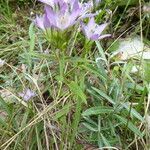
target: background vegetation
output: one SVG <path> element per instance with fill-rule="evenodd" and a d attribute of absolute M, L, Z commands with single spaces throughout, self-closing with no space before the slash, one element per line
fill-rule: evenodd
<path fill-rule="evenodd" d="M 130 150 L 150 150 L 150 118 L 149 114 L 150 94 L 150 50 L 150 5 L 149 1 L 139 0 L 103 0 L 97 8 L 102 10 L 96 18 L 98 23 L 106 21 L 110 23 L 106 32 L 112 34 L 110 38 L 83 45 L 84 41 L 82 34 L 78 34 L 76 30 L 72 33 L 68 48 L 65 55 L 54 49 L 47 41 L 40 30 L 31 23 L 36 14 L 42 13 L 42 4 L 33 0 L 1 0 L 0 3 L 0 149 L 21 150 L 25 149 L 34 150 L 54 149 L 59 150 L 76 150 L 107 149 Z M 23 101 L 19 96 L 19 92 L 26 88 L 29 88 L 36 92 L 36 96 L 27 102 Z M 135 55 L 135 51 L 138 53 L 139 55 Z M 133 47 L 132 43 L 137 46 Z"/>

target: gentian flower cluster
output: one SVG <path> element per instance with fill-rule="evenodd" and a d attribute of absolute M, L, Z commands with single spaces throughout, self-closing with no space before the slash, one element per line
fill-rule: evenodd
<path fill-rule="evenodd" d="M 44 29 L 52 27 L 56 28 L 60 30 L 64 30 L 74 25 L 80 18 L 85 17 L 89 7 L 87 6 L 89 5 L 80 5 L 82 4 L 77 1 L 79 0 L 39 0 L 45 4 L 45 13 L 42 17 L 38 17 L 37 15 L 36 21 L 35 21 L 37 25 L 38 26 L 42 29 L 44 30 Z"/>
<path fill-rule="evenodd" d="M 63 31 L 71 27 L 77 23 L 81 22 L 81 26 L 84 33 L 89 40 L 95 40 L 102 39 L 102 38 L 110 36 L 111 35 L 105 35 L 101 36 L 102 31 L 106 28 L 107 24 L 105 24 L 99 25 L 94 22 L 94 16 L 97 14 L 91 14 L 90 11 L 91 10 L 93 6 L 91 2 L 85 3 L 81 3 L 77 0 L 38 0 L 41 2 L 45 4 L 44 11 L 45 11 L 43 15 L 41 16 L 37 16 L 35 20 L 35 24 L 40 28 L 45 31 L 47 29 L 54 29 L 58 30 Z M 84 18 L 86 18 L 89 17 L 90 19 L 88 24 L 86 25 L 83 23 L 82 22 Z"/>

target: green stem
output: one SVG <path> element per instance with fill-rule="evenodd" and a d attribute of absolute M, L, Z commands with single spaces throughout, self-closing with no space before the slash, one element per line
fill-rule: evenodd
<path fill-rule="evenodd" d="M 81 99 L 78 99 L 77 101 L 76 108 L 74 116 L 74 119 L 72 127 L 72 132 L 70 140 L 70 148 L 72 148 L 75 140 L 78 127 L 80 120 L 81 113 L 82 107 L 82 103 Z"/>
<path fill-rule="evenodd" d="M 85 57 L 87 56 L 90 51 L 92 47 L 93 41 L 91 41 L 87 39 L 86 39 L 84 44 L 82 56 Z"/>

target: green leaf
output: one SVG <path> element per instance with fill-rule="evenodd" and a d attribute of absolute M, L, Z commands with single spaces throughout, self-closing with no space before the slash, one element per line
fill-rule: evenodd
<path fill-rule="evenodd" d="M 135 117 L 141 121 L 144 121 L 143 117 L 133 108 L 130 108 L 130 106 L 124 103 L 125 104 L 122 104 L 125 109 L 129 112 Z"/>
<path fill-rule="evenodd" d="M 11 111 L 7 103 L 3 100 L 1 96 L 0 97 L 0 108 L 4 109 L 8 114 L 9 116 L 13 115 L 11 113 Z"/>
<path fill-rule="evenodd" d="M 115 104 L 114 100 L 102 91 L 101 90 L 94 87 L 91 88 L 95 91 L 101 96 L 107 100 L 112 104 Z"/>
<path fill-rule="evenodd" d="M 101 46 L 100 42 L 97 41 L 95 42 L 100 54 L 103 59 L 103 61 L 104 59 L 106 63 L 107 61 L 103 48 Z"/>
<path fill-rule="evenodd" d="M 121 121 L 121 123 L 127 126 L 127 128 L 128 128 L 141 138 L 143 137 L 143 135 L 139 129 L 130 121 L 125 118 L 118 115 L 115 115 L 117 119 Z"/>
<path fill-rule="evenodd" d="M 29 26 L 29 31 L 30 43 L 29 41 L 30 47 L 30 52 L 33 52 L 35 44 L 35 36 L 34 27 L 34 23 L 31 23 L 30 28 Z"/>
<path fill-rule="evenodd" d="M 111 146 L 108 140 L 106 139 L 108 138 L 104 138 L 106 137 L 102 134 L 99 135 L 101 135 L 101 139 L 102 139 L 104 144 L 106 145 L 104 146 L 110 147 Z"/>
<path fill-rule="evenodd" d="M 69 113 L 70 107 L 72 105 L 68 104 L 64 106 L 63 107 L 61 110 L 57 111 L 53 118 L 55 120 L 56 120 L 65 115 L 67 115 L 68 111 Z"/>
<path fill-rule="evenodd" d="M 107 74 L 97 70 L 97 67 L 95 67 L 92 65 L 82 65 L 81 67 L 93 73 L 101 78 L 101 80 L 106 81 L 107 76 L 105 75 Z"/>
<path fill-rule="evenodd" d="M 95 127 L 88 123 L 84 122 L 85 123 L 82 123 L 85 127 L 91 131 L 96 132 L 98 132 L 98 127 Z"/>
<path fill-rule="evenodd" d="M 98 107 L 93 107 L 88 109 L 81 114 L 84 116 L 97 115 L 101 114 L 105 114 L 106 112 L 106 114 L 110 113 L 114 111 L 111 107 L 97 106 Z"/>
<path fill-rule="evenodd" d="M 143 60 L 143 70 L 144 74 L 143 72 L 144 80 L 147 81 L 149 84 L 150 80 L 150 60 Z"/>
<path fill-rule="evenodd" d="M 1 128 L 3 125 L 6 129 L 7 125 L 6 120 L 0 116 L 0 124 Z"/>
<path fill-rule="evenodd" d="M 78 97 L 81 98 L 82 101 L 87 104 L 86 97 L 86 96 L 82 90 L 81 87 L 75 82 L 73 81 L 68 85 L 73 94 Z"/>
<path fill-rule="evenodd" d="M 39 130 L 38 125 L 35 126 L 36 136 L 37 144 L 38 150 L 44 149 L 42 147 L 42 146 L 40 132 L 40 128 Z"/>
<path fill-rule="evenodd" d="M 27 125 L 27 121 L 29 116 L 28 117 L 29 113 L 27 110 L 22 117 L 21 128 L 21 129 Z"/>

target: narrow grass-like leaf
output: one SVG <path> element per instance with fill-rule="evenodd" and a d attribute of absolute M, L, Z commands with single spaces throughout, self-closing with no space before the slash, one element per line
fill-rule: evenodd
<path fill-rule="evenodd" d="M 7 126 L 7 122 L 6 124 L 5 118 L 4 120 L 0 115 L 0 124 L 1 128 L 3 125 L 6 129 Z"/>
<path fill-rule="evenodd" d="M 35 126 L 36 136 L 37 142 L 38 150 L 42 150 L 42 147 L 40 138 L 39 133 L 41 131 L 39 131 L 37 126 Z"/>
<path fill-rule="evenodd" d="M 0 97 L 0 107 L 4 109 L 8 114 L 9 115 L 11 116 L 11 111 L 7 103 L 3 100 L 1 96 Z"/>
<path fill-rule="evenodd" d="M 68 111 L 69 113 L 70 107 L 72 105 L 68 104 L 65 104 L 67 105 L 63 106 L 63 108 L 57 112 L 56 113 L 53 118 L 55 120 L 56 120 L 65 115 L 67 115 Z"/>
<path fill-rule="evenodd" d="M 28 117 L 28 112 L 25 112 L 23 117 L 22 120 L 21 125 L 21 129 L 26 126 L 27 121 Z"/>

